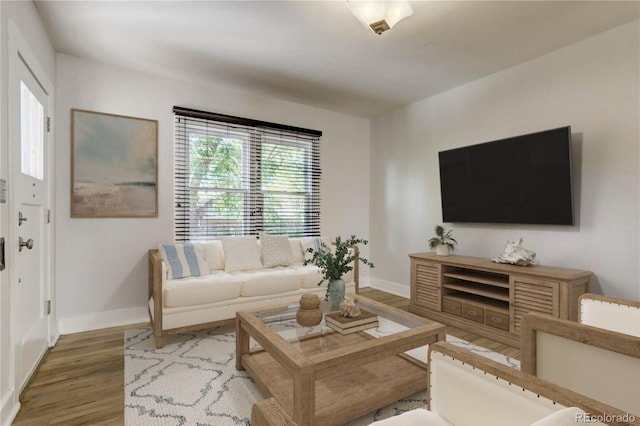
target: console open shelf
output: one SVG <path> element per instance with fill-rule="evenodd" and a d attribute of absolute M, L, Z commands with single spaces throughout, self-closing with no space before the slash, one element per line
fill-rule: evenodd
<path fill-rule="evenodd" d="M 508 287 L 506 288 L 494 288 L 470 283 L 460 282 L 455 283 L 442 284 L 443 289 L 454 290 L 459 293 L 477 295 L 482 296 L 486 298 L 504 301 L 508 303 L 510 299 Z M 444 295 L 448 294 L 445 290 Z"/>
<path fill-rule="evenodd" d="M 448 272 L 443 272 L 444 277 L 485 284 L 494 286 L 496 287 L 509 288 L 509 275 L 486 273 L 455 268 L 447 268 Z"/>

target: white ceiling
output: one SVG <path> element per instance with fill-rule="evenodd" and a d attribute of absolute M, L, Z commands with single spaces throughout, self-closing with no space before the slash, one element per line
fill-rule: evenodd
<path fill-rule="evenodd" d="M 413 1 L 415 14 L 380 36 L 362 27 L 342 1 L 36 1 L 37 7 L 58 52 L 152 73 L 218 85 L 360 116 L 371 116 L 452 88 L 545 54 L 588 37 L 639 18 L 640 1 Z"/>

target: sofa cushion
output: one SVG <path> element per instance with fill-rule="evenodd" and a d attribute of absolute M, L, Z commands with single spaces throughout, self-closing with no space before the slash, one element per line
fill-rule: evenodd
<path fill-rule="evenodd" d="M 301 238 L 289 238 L 290 248 L 291 246 L 292 258 L 292 263 L 294 263 L 303 262 L 305 259 L 303 251 L 302 252 Z"/>
<path fill-rule="evenodd" d="M 267 295 L 299 290 L 301 283 L 301 277 L 297 272 L 289 268 L 281 267 L 277 267 L 254 271 L 235 272 L 231 274 L 242 283 L 240 294 L 246 297 Z"/>
<path fill-rule="evenodd" d="M 259 270 L 263 268 L 257 241 L 252 235 L 245 237 L 225 237 L 221 239 L 225 258 L 225 271 L 230 272 L 248 270 Z"/>
<path fill-rule="evenodd" d="M 297 275 L 300 276 L 301 280 L 300 286 L 305 289 L 316 288 L 321 281 L 325 285 L 324 279 L 321 271 L 317 266 L 311 265 L 304 266 L 301 264 L 295 264 L 289 267 L 290 269 L 294 270 Z"/>
<path fill-rule="evenodd" d="M 199 243 L 202 247 L 204 255 L 204 258 L 210 270 L 224 270 L 225 266 L 225 261 L 223 249 L 222 244 L 219 240 L 210 241 Z"/>
<path fill-rule="evenodd" d="M 184 244 L 159 244 L 159 250 L 160 254 L 167 267 L 169 279 L 175 279 L 192 276 L 197 276 L 209 274 L 209 268 L 205 261 L 202 248 L 199 244 L 186 243 Z"/>
<path fill-rule="evenodd" d="M 165 282 L 163 297 L 164 306 L 169 307 L 177 307 L 190 306 L 218 302 L 235 299 L 240 296 L 241 282 L 229 274 L 222 271 L 213 271 L 210 275 L 195 277 L 191 277 L 175 280 L 169 280 Z"/>
<path fill-rule="evenodd" d="M 272 235 L 264 233 L 260 233 L 260 238 L 262 254 L 262 261 L 264 269 L 276 266 L 287 266 L 291 264 L 292 258 L 291 246 L 288 237 L 285 235 Z"/>
<path fill-rule="evenodd" d="M 425 409 L 419 408 L 379 421 L 371 423 L 371 426 L 375 425 L 376 426 L 452 426 L 452 425 L 436 413 L 429 411 Z"/>

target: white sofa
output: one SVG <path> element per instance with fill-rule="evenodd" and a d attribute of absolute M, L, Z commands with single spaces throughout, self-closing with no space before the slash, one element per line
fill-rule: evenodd
<path fill-rule="evenodd" d="M 165 335 L 211 327 L 235 320 L 236 311 L 272 305 L 298 302 L 302 294 L 313 293 L 325 298 L 326 282 L 318 286 L 323 279 L 321 271 L 313 265 L 303 266 L 307 247 L 317 248 L 321 242 L 331 246 L 331 239 L 311 237 L 296 238 L 262 235 L 262 242 L 252 237 L 233 237 L 193 244 L 188 247 L 180 244 L 160 245 L 159 249 L 149 250 L 149 312 L 157 348 L 162 348 Z M 347 292 L 359 293 L 357 256 L 351 271 L 343 276 Z M 196 260 L 184 260 L 188 248 Z M 283 238 L 287 243 L 290 251 L 283 252 Z M 355 255 L 358 256 L 358 248 L 354 247 Z M 172 262 L 176 262 L 177 268 L 172 268 Z"/>
<path fill-rule="evenodd" d="M 558 425 L 588 423 L 601 424 L 596 420 L 601 419 L 610 424 L 633 424 L 633 420 L 627 421 L 622 418 L 626 413 L 584 396 L 448 343 L 438 342 L 429 348 L 429 404 L 428 409 L 416 409 L 372 424 L 378 426 L 436 426 L 454 425 L 458 426 L 535 425 Z M 296 425 L 273 397 L 253 404 L 251 426 L 291 426 Z"/>

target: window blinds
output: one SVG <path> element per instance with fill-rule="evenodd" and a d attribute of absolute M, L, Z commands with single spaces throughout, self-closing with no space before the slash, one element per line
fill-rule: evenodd
<path fill-rule="evenodd" d="M 206 240 L 235 235 L 255 235 L 261 231 L 292 236 L 318 236 L 320 232 L 320 163 L 319 140 L 321 132 L 259 121 L 174 107 L 175 125 L 175 242 Z"/>

